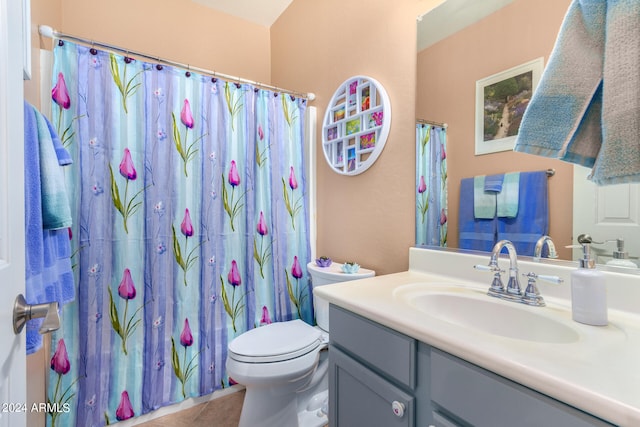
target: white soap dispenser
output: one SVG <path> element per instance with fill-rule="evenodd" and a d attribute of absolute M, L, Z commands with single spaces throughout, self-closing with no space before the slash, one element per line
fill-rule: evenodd
<path fill-rule="evenodd" d="M 606 285 L 606 281 L 604 273 L 595 268 L 595 261 L 591 257 L 591 252 L 590 241 L 578 239 L 583 249 L 583 257 L 579 262 L 579 268 L 571 273 L 571 284 L 572 316 L 573 320 L 582 323 L 595 326 L 604 326 L 608 324 Z"/>
<path fill-rule="evenodd" d="M 619 238 L 615 240 L 617 248 L 613 253 L 613 258 L 606 263 L 607 265 L 619 267 L 637 268 L 638 267 L 634 262 L 630 260 L 628 254 L 624 249 L 624 238 Z"/>

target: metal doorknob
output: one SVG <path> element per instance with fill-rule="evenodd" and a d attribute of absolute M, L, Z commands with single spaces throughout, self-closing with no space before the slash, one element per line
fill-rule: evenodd
<path fill-rule="evenodd" d="M 40 334 L 52 332 L 60 328 L 60 319 L 58 311 L 58 302 L 54 302 L 39 304 L 35 304 L 31 305 L 27 303 L 23 295 L 19 294 L 15 300 L 13 314 L 13 328 L 15 334 L 19 334 L 28 320 L 39 318 L 45 318 L 39 330 Z"/>

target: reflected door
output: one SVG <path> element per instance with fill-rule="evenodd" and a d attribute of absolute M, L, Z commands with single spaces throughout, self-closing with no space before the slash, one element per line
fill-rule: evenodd
<path fill-rule="evenodd" d="M 574 169 L 574 198 L 573 243 L 577 243 L 577 235 L 585 233 L 590 234 L 594 241 L 604 241 L 624 238 L 625 248 L 632 260 L 637 264 L 640 257 L 640 184 L 622 184 L 602 186 L 597 186 L 587 179 L 591 169 L 576 165 Z M 612 259 L 612 254 L 616 247 L 615 242 L 609 242 L 603 245 L 593 245 L 593 253 L 597 255 L 596 263 L 603 264 Z M 573 259 L 579 259 L 582 255 L 580 249 L 574 249 Z"/>

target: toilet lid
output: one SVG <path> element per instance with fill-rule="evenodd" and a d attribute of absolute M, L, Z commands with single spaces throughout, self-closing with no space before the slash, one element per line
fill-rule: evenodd
<path fill-rule="evenodd" d="M 301 356 L 317 348 L 321 343 L 321 331 L 298 319 L 291 321 L 275 323 L 253 329 L 244 333 L 232 340 L 228 347 L 229 355 L 239 361 L 258 363 L 274 362 L 286 360 Z"/>

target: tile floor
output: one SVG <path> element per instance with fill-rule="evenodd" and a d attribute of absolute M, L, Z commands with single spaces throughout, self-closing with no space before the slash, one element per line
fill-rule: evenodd
<path fill-rule="evenodd" d="M 245 392 L 244 390 L 240 390 L 182 411 L 139 424 L 138 427 L 237 427 L 239 420 Z"/>

